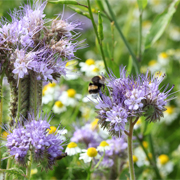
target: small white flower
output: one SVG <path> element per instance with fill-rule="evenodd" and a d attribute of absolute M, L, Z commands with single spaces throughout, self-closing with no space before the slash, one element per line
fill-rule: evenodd
<path fill-rule="evenodd" d="M 74 106 L 72 107 L 76 106 L 76 105 L 79 101 L 81 99 L 82 95 L 75 93 L 77 92 L 73 89 L 69 89 L 66 91 L 62 92 L 61 97 L 60 95 L 59 99 L 64 105 L 69 106 Z"/>
<path fill-rule="evenodd" d="M 158 57 L 158 62 L 163 66 L 167 66 L 169 63 L 169 57 L 167 53 L 165 52 L 163 52 L 159 54 Z"/>
<path fill-rule="evenodd" d="M 178 114 L 178 109 L 171 105 L 170 107 L 170 105 L 165 107 L 167 109 L 164 113 L 164 117 L 160 119 L 162 120 L 159 122 L 164 122 L 168 125 L 169 125 L 177 118 Z"/>
<path fill-rule="evenodd" d="M 102 141 L 98 147 L 97 148 L 98 151 L 103 152 L 107 150 L 110 150 L 111 147 L 109 145 L 106 141 Z"/>
<path fill-rule="evenodd" d="M 159 169 L 162 176 L 165 177 L 170 173 L 173 171 L 173 166 L 174 166 L 173 162 L 169 161 L 169 157 L 167 155 L 163 154 L 162 154 L 158 157 L 157 162 L 157 166 Z"/>
<path fill-rule="evenodd" d="M 55 104 L 52 109 L 54 113 L 60 114 L 61 113 L 65 111 L 66 111 L 66 107 L 64 105 L 61 101 L 56 101 Z"/>
<path fill-rule="evenodd" d="M 70 142 L 67 147 L 65 151 L 67 154 L 67 155 L 71 156 L 81 152 L 81 150 L 77 145 L 75 142 Z"/>
<path fill-rule="evenodd" d="M 85 72 L 86 76 L 91 77 L 105 72 L 104 65 L 103 61 L 96 61 L 92 59 L 88 59 L 84 62 L 79 63 L 79 64 L 81 68 L 80 70 L 83 72 Z"/>
<path fill-rule="evenodd" d="M 93 158 L 98 159 L 101 157 L 98 153 L 96 149 L 97 148 L 91 147 L 86 150 L 85 149 L 81 151 L 84 153 L 81 153 L 79 159 L 82 160 L 80 159 L 84 160 L 85 163 L 91 162 L 93 159 Z"/>

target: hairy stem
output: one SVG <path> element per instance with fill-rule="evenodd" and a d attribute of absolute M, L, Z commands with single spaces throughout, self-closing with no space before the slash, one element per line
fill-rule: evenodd
<path fill-rule="evenodd" d="M 17 113 L 16 122 L 17 122 L 20 116 L 21 102 L 21 88 L 22 90 L 21 83 L 21 79 L 19 79 L 18 90 L 18 108 Z"/>
<path fill-rule="evenodd" d="M 3 114 L 3 85 L 2 84 L 3 80 L 3 76 L 1 76 L 0 79 L 0 137 L 1 135 L 2 128 Z M 1 148 L 0 151 L 0 169 L 1 167 L 1 158 L 2 154 L 1 153 Z M 0 142 L 0 148 L 1 146 L 1 140 Z"/>
<path fill-rule="evenodd" d="M 32 153 L 30 151 L 29 161 L 28 162 L 28 166 L 26 170 L 26 175 L 28 179 L 29 180 L 30 180 L 31 176 L 31 169 L 33 158 L 32 157 Z"/>
<path fill-rule="evenodd" d="M 91 159 L 90 165 L 88 169 L 88 171 L 87 180 L 88 180 L 92 179 L 90 178 L 91 176 L 91 172 L 92 174 L 91 169 L 92 165 L 92 161 Z"/>
<path fill-rule="evenodd" d="M 130 180 L 135 180 L 134 163 L 133 165 L 133 145 L 132 141 L 133 133 L 133 123 L 131 118 L 130 120 L 129 128 L 128 143 L 128 152 L 129 166 Z"/>
<path fill-rule="evenodd" d="M 88 8 L 90 17 L 92 22 L 93 27 L 98 41 L 98 45 L 99 44 L 102 57 L 102 58 L 104 62 L 105 68 L 108 74 L 109 72 L 106 62 L 105 55 L 104 54 L 102 42 L 98 34 L 97 28 L 94 20 L 91 8 L 90 0 L 87 0 L 88 4 Z"/>
<path fill-rule="evenodd" d="M 11 168 L 12 160 L 10 157 L 7 162 L 7 166 L 6 169 L 10 169 Z M 8 172 L 7 174 L 6 172 L 5 180 L 9 180 Z"/>

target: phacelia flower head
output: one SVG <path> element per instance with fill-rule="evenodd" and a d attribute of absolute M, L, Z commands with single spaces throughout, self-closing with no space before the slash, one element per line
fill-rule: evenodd
<path fill-rule="evenodd" d="M 7 62 L 8 74 L 12 72 L 11 76 L 15 79 L 19 80 L 32 73 L 36 75 L 37 80 L 42 80 L 49 81 L 56 80 L 62 75 L 66 76 L 66 63 L 70 60 L 76 58 L 75 53 L 78 49 L 82 48 L 81 45 L 84 41 L 77 41 L 77 39 L 80 35 L 80 33 L 75 31 L 81 30 L 81 22 L 71 22 L 62 19 L 63 15 L 61 17 L 59 16 L 53 20 L 47 20 L 45 17 L 44 10 L 48 1 L 41 2 L 43 1 L 39 0 L 37 1 L 33 1 L 33 5 L 27 5 L 21 6 L 18 10 L 14 10 L 14 12 L 10 13 L 11 21 L 7 22 L 6 20 L 2 19 L 0 23 L 0 46 L 3 51 L 3 56 Z M 47 22 L 51 25 L 46 26 Z"/>
<path fill-rule="evenodd" d="M 106 93 L 102 93 L 101 98 L 98 99 L 98 103 L 96 105 L 96 109 L 98 109 L 98 114 L 99 122 L 103 128 L 107 128 L 113 134 L 120 135 L 125 129 L 125 125 L 130 119 L 137 118 L 141 116 L 145 116 L 150 122 L 154 122 L 158 120 L 163 117 L 163 113 L 166 109 L 165 107 L 168 101 L 173 98 L 169 98 L 170 92 L 174 86 L 172 86 L 167 92 L 168 85 L 163 89 L 165 90 L 160 91 L 160 85 L 164 78 L 164 75 L 159 77 L 153 76 L 149 78 L 149 71 L 147 71 L 146 75 L 141 74 L 136 77 L 131 76 L 127 75 L 125 67 L 120 66 L 120 78 L 116 78 L 111 72 L 108 78 L 106 78 L 106 84 L 109 91 L 109 95 L 106 95 Z"/>
<path fill-rule="evenodd" d="M 63 155 L 62 149 L 63 151 L 63 144 L 62 146 L 63 140 L 59 137 L 62 136 L 58 133 L 48 133 L 51 129 L 50 123 L 46 121 L 49 117 L 45 116 L 44 118 L 42 115 L 40 117 L 36 117 L 33 115 L 28 114 L 30 115 L 29 116 L 26 122 L 25 120 L 24 126 L 20 124 L 20 121 L 18 124 L 13 130 L 10 130 L 8 137 L 7 135 L 7 140 L 6 147 L 8 148 L 10 155 L 15 157 L 16 161 L 20 164 L 23 165 L 27 164 L 28 158 L 28 153 L 30 150 L 33 155 L 34 161 L 41 164 L 46 169 L 51 169 L 52 167 L 55 163 L 58 158 Z"/>

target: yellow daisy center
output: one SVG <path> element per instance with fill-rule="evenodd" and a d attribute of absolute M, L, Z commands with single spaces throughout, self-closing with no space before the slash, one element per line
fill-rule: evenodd
<path fill-rule="evenodd" d="M 55 107 L 56 106 L 60 108 L 62 108 L 64 106 L 62 102 L 60 101 L 56 101 L 55 103 Z"/>
<path fill-rule="evenodd" d="M 55 126 L 50 126 L 50 129 L 47 129 L 48 133 L 51 134 L 55 133 L 57 129 Z"/>
<path fill-rule="evenodd" d="M 143 147 L 147 149 L 148 145 L 149 144 L 145 141 L 142 142 Z"/>
<path fill-rule="evenodd" d="M 157 61 L 155 60 L 151 60 L 148 64 L 149 66 L 153 66 L 157 64 Z"/>
<path fill-rule="evenodd" d="M 98 123 L 99 119 L 95 119 L 91 124 L 91 129 L 94 130 L 97 128 L 98 128 Z"/>
<path fill-rule="evenodd" d="M 157 77 L 161 77 L 162 76 L 162 72 L 160 71 L 159 71 L 155 73 L 156 78 Z"/>
<path fill-rule="evenodd" d="M 95 61 L 92 59 L 87 59 L 85 63 L 90 66 L 91 65 L 95 64 Z"/>
<path fill-rule="evenodd" d="M 38 172 L 37 169 L 31 169 L 31 175 L 36 174 Z"/>
<path fill-rule="evenodd" d="M 75 97 L 76 91 L 74 89 L 70 89 L 68 90 L 67 91 L 68 97 L 74 98 Z"/>
<path fill-rule="evenodd" d="M 53 83 L 49 83 L 49 87 L 55 87 L 56 85 L 56 83 L 54 81 Z"/>
<path fill-rule="evenodd" d="M 133 162 L 137 162 L 138 160 L 137 156 L 133 155 Z"/>
<path fill-rule="evenodd" d="M 165 164 L 169 161 L 169 157 L 167 155 L 163 154 L 158 157 L 160 161 L 160 163 L 164 165 Z"/>
<path fill-rule="evenodd" d="M 100 144 L 101 147 L 109 146 L 109 145 L 106 141 L 102 141 Z"/>
<path fill-rule="evenodd" d="M 97 151 L 96 148 L 92 147 L 90 148 L 88 148 L 87 153 L 88 156 L 91 157 L 95 157 L 97 155 Z"/>
<path fill-rule="evenodd" d="M 175 110 L 174 106 L 170 106 L 166 107 L 167 109 L 165 112 L 169 114 L 173 114 L 174 112 L 174 108 Z"/>
<path fill-rule="evenodd" d="M 168 57 L 168 54 L 164 52 L 163 51 L 160 55 L 160 57 L 164 58 L 164 59 Z"/>
<path fill-rule="evenodd" d="M 77 147 L 77 144 L 74 142 L 70 142 L 67 147 L 69 148 L 73 148 Z"/>
<path fill-rule="evenodd" d="M 9 134 L 8 132 L 4 131 L 2 134 L 2 138 L 5 139 L 6 139 Z"/>
<path fill-rule="evenodd" d="M 44 96 L 47 89 L 48 89 L 49 85 L 48 84 L 44 86 L 42 92 L 43 97 Z"/>
<path fill-rule="evenodd" d="M 140 117 L 136 123 L 138 125 L 142 124 L 141 123 L 141 120 Z"/>
<path fill-rule="evenodd" d="M 94 72 L 99 72 L 99 67 L 98 69 L 97 67 L 92 70 Z"/>

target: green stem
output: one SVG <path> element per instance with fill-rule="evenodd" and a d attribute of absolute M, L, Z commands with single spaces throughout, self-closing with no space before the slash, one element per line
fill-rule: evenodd
<path fill-rule="evenodd" d="M 0 135 L 1 137 L 2 127 L 3 113 L 3 85 L 2 84 L 3 80 L 3 76 L 1 76 L 0 79 Z M 2 159 L 1 155 L 2 156 L 1 152 L 1 148 L 0 151 L 0 169 L 1 167 L 1 157 Z M 0 148 L 1 146 L 1 140 L 0 142 Z"/>
<path fill-rule="evenodd" d="M 92 174 L 91 168 L 92 164 L 92 160 L 91 159 L 90 165 L 88 169 L 88 171 L 87 180 L 90 180 L 91 172 Z"/>
<path fill-rule="evenodd" d="M 162 179 L 160 175 L 159 171 L 157 167 L 149 156 L 147 151 L 145 147 L 143 145 L 142 140 L 141 140 L 135 130 L 135 135 L 139 142 L 141 147 L 142 147 L 143 150 L 146 155 L 147 158 L 149 162 L 152 166 L 157 178 L 160 179 Z"/>
<path fill-rule="evenodd" d="M 133 155 L 132 151 L 133 147 L 132 139 L 133 135 L 133 123 L 131 118 L 130 120 L 129 128 L 128 143 L 128 152 L 129 166 L 130 180 L 135 180 L 134 163 L 133 165 Z"/>
<path fill-rule="evenodd" d="M 97 29 L 93 16 L 91 9 L 91 7 L 90 0 L 87 0 L 89 13 L 92 23 L 96 36 L 99 44 L 102 57 L 102 58 L 104 62 L 105 68 L 107 72 L 108 74 L 109 72 L 106 62 L 104 53 L 101 39 L 99 38 Z"/>
<path fill-rule="evenodd" d="M 148 135 L 149 139 L 150 149 L 151 150 L 154 163 L 153 163 L 156 174 L 158 179 L 162 179 L 160 173 L 159 175 L 159 171 L 157 167 L 156 158 L 153 144 L 151 134 Z"/>
<path fill-rule="evenodd" d="M 132 57 L 134 66 L 136 71 L 136 74 L 139 74 L 139 70 L 138 63 L 137 59 L 128 42 L 124 36 L 116 20 L 116 18 L 114 14 L 108 1 L 109 0 L 105 0 L 109 11 L 113 20 L 118 31 L 121 37 L 129 52 Z"/>
<path fill-rule="evenodd" d="M 19 79 L 18 90 L 18 109 L 17 113 L 16 122 L 17 122 L 20 116 L 21 102 L 21 79 Z"/>
<path fill-rule="evenodd" d="M 32 159 L 32 153 L 30 151 L 29 161 L 28 162 L 28 166 L 26 170 L 26 175 L 28 179 L 29 180 L 30 180 L 31 174 L 31 169 L 33 157 Z"/>
<path fill-rule="evenodd" d="M 35 80 L 35 85 L 34 98 L 34 111 L 35 117 L 37 114 L 37 94 L 38 96 L 37 89 L 37 80 Z"/>
<path fill-rule="evenodd" d="M 139 38 L 138 43 L 139 41 L 138 48 L 138 58 L 140 62 L 142 59 L 142 17 L 143 11 L 140 10 L 139 21 Z"/>
<path fill-rule="evenodd" d="M 10 169 L 11 168 L 12 160 L 10 157 L 7 162 L 7 166 L 6 169 Z M 5 180 L 9 180 L 8 172 L 7 174 L 6 172 Z"/>

